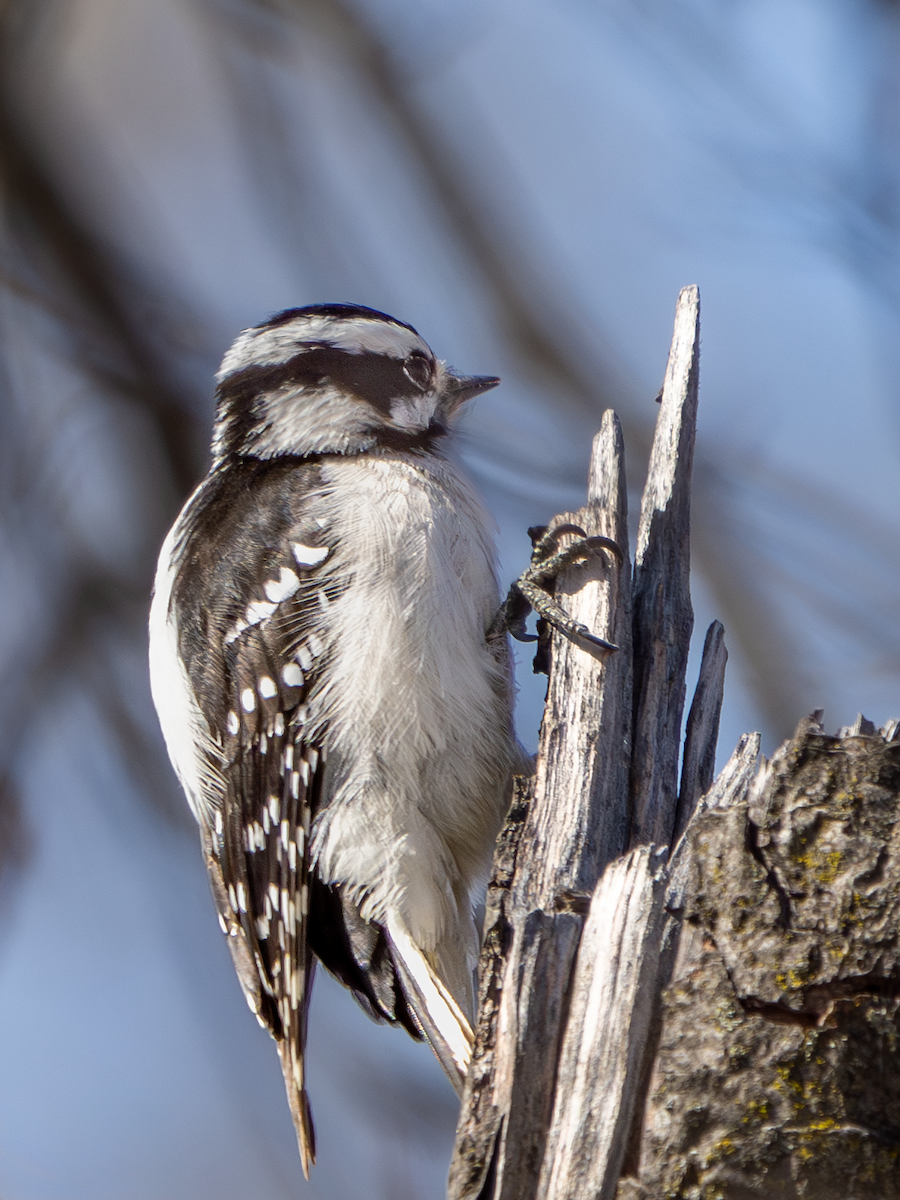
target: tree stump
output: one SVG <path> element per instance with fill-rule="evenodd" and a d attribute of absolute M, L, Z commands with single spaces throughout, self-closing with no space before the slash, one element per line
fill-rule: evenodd
<path fill-rule="evenodd" d="M 629 568 L 622 439 L 616 415 L 607 412 L 595 441 L 586 508 L 553 520 L 613 538 L 624 551 L 624 563 L 598 558 L 563 572 L 555 593 L 576 619 L 621 648 L 613 654 L 553 633 L 547 703 L 534 776 L 520 782 L 495 858 L 479 972 L 479 1016 L 447 1194 L 456 1200 L 900 1200 L 900 848 L 897 818 L 900 777 L 898 722 L 878 731 L 862 718 L 838 736 L 826 737 L 816 713 L 769 762 L 759 760 L 759 735 L 746 735 L 715 782 L 712 778 L 726 659 L 722 627 L 715 621 L 707 635 L 678 771 L 687 656 L 693 620 L 689 595 L 690 487 L 698 387 L 699 294 L 682 290 L 642 508 L 633 573 Z"/>

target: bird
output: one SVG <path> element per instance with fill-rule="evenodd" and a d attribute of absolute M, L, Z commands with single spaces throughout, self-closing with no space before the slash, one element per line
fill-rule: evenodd
<path fill-rule="evenodd" d="M 466 403 L 498 385 L 498 377 L 460 375 L 438 360 L 414 327 L 375 309 L 353 304 L 321 304 L 289 309 L 239 333 L 216 374 L 216 403 L 209 472 L 184 505 L 161 548 L 150 613 L 150 685 L 168 752 L 197 824 L 215 905 L 247 1003 L 277 1044 L 305 1176 L 315 1161 L 315 1137 L 304 1068 L 309 1004 L 316 961 L 348 987 L 368 1014 L 428 1040 L 457 1091 L 461 1091 L 473 1046 L 473 973 L 480 945 L 472 899 L 488 876 L 494 842 L 510 800 L 512 777 L 527 761 L 514 733 L 511 658 L 500 606 L 492 519 L 453 454 L 452 425 Z"/>

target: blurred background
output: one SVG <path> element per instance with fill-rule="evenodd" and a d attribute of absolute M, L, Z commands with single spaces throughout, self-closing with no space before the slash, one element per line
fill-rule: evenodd
<path fill-rule="evenodd" d="M 701 393 L 694 508 L 695 643 L 714 616 L 723 619 L 730 653 L 719 760 L 744 730 L 761 729 L 769 752 L 807 712 L 824 706 L 827 727 L 900 714 L 900 6 L 883 0 L 113 0 L 0 0 L 0 590 L 0 1196 L 5 1200 L 356 1200 L 436 1200 L 443 1192 L 457 1103 L 428 1049 L 370 1023 L 338 987 L 320 976 L 312 1019 L 310 1079 L 321 1162 L 304 1185 L 274 1049 L 244 1005 L 213 913 L 196 837 L 164 755 L 146 682 L 145 623 L 156 551 L 185 494 L 205 469 L 214 369 L 237 331 L 284 307 L 341 299 L 372 305 L 415 325 L 439 355 L 465 371 L 502 374 L 505 383 L 465 417 L 462 452 L 499 522 L 504 586 L 528 561 L 526 528 L 582 501 L 591 438 L 609 405 L 623 417 L 636 511 L 679 287 L 699 283 L 703 301 Z M 534 748 L 544 689 L 522 654 L 520 735 Z"/>

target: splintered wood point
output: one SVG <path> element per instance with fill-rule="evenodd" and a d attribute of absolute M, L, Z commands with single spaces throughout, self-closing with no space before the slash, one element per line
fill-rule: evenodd
<path fill-rule="evenodd" d="M 641 510 L 634 571 L 634 753 L 631 786 L 632 800 L 631 845 L 668 842 L 673 833 L 678 801 L 678 765 L 687 661 L 693 624 L 690 590 L 690 488 L 696 429 L 699 371 L 700 298 L 697 287 L 687 287 L 678 296 L 674 330 Z"/>

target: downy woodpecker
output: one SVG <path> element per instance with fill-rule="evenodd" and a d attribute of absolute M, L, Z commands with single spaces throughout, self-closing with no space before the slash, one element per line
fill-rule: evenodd
<path fill-rule="evenodd" d="M 150 621 L 151 686 L 169 753 L 197 822 L 219 916 L 247 1001 L 278 1045 L 305 1174 L 316 1152 L 302 1063 L 315 958 L 348 986 L 368 1013 L 426 1037 L 459 1090 L 471 1051 L 472 982 L 478 944 L 470 897 L 485 876 L 506 805 L 511 774 L 523 762 L 511 721 L 512 686 L 507 636 L 495 619 L 499 604 L 491 523 L 471 485 L 442 452 L 452 421 L 467 400 L 497 385 L 496 377 L 458 376 L 439 361 L 412 327 L 369 308 L 334 304 L 291 309 L 241 333 L 221 363 L 210 472 L 187 502 L 161 550 Z"/>

